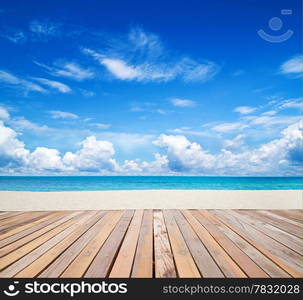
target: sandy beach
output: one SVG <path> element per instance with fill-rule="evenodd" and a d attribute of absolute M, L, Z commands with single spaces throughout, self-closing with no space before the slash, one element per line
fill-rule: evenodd
<path fill-rule="evenodd" d="M 66 192 L 24 192 L 0 191 L 0 211 L 6 211 L 62 210 L 90 210 L 131 209 L 303 209 L 302 190 L 192 190 L 136 190 L 134 191 L 88 191 Z"/>

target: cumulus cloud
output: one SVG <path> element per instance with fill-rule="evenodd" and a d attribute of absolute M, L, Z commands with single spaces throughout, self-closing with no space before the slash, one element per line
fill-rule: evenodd
<path fill-rule="evenodd" d="M 2 174 L 8 173 L 25 174 L 47 174 L 55 172 L 60 172 L 64 174 L 78 174 L 90 172 L 98 174 L 179 174 L 214 175 L 299 175 L 302 171 L 302 126 L 299 122 L 290 125 L 281 132 L 280 137 L 256 147 L 250 148 L 243 143 L 245 136 L 241 134 L 223 142 L 223 148 L 217 153 L 212 153 L 206 150 L 203 145 L 190 140 L 182 135 L 170 135 L 162 134 L 153 141 L 153 145 L 159 148 L 159 153 L 156 153 L 152 161 L 142 161 L 138 159 L 126 160 L 119 164 L 115 158 L 114 144 L 106 140 L 97 139 L 96 136 L 88 136 L 80 143 L 78 151 L 62 153 L 58 150 L 40 146 L 32 150 L 27 149 L 25 145 L 21 140 L 17 132 L 0 121 L 0 169 Z"/>
<path fill-rule="evenodd" d="M 213 156 L 208 153 L 198 144 L 194 142 L 192 144 L 186 137 L 179 135 L 174 136 L 170 135 L 161 134 L 159 138 L 152 143 L 157 146 L 164 148 L 166 148 L 167 153 L 168 165 L 170 169 L 177 172 L 180 171 L 193 171 L 196 169 L 200 170 L 205 169 L 209 169 L 214 166 L 215 160 Z"/>
<path fill-rule="evenodd" d="M 180 107 L 194 107 L 196 106 L 196 102 L 192 100 L 185 99 L 173 98 L 175 99 L 171 99 L 171 103 L 175 106 Z"/>
<path fill-rule="evenodd" d="M 30 153 L 24 158 L 26 162 L 26 166 L 27 166 L 34 170 L 41 171 L 49 171 L 47 170 L 61 171 L 66 169 L 62 162 L 60 155 L 60 152 L 56 149 L 51 149 L 44 147 L 37 147 L 34 151 Z"/>
<path fill-rule="evenodd" d="M 111 40 L 108 46 L 109 50 L 102 52 L 87 48 L 82 48 L 82 52 L 92 57 L 110 73 L 115 78 L 122 80 L 145 82 L 150 81 L 168 81 L 176 79 L 180 79 L 184 81 L 205 81 L 210 79 L 218 73 L 219 67 L 216 63 L 209 61 L 200 62 L 189 57 L 185 56 L 173 58 L 163 46 L 158 36 L 154 34 L 146 32 L 140 28 L 133 28 L 126 38 L 119 39 L 115 41 Z"/>
<path fill-rule="evenodd" d="M 17 133 L 12 129 L 6 126 L 5 125 L 3 121 L 0 121 L 0 166 L 3 167 L 7 165 L 14 167 L 16 166 L 16 164 L 24 162 L 24 158 L 29 154 L 29 151 L 24 148 L 25 147 L 24 143 L 17 139 Z"/>
<path fill-rule="evenodd" d="M 81 142 L 81 149 L 75 152 L 67 152 L 62 156 L 58 150 L 44 147 L 38 147 L 31 152 L 26 148 L 24 143 L 19 140 L 17 132 L 7 126 L 0 120 L 0 164 L 2 171 L 9 170 L 23 172 L 38 173 L 42 171 L 75 172 L 79 171 L 110 172 L 118 171 L 119 167 L 115 160 L 111 157 L 116 153 L 111 142 L 98 140 L 93 136 L 88 137 Z"/>
<path fill-rule="evenodd" d="M 80 150 L 75 153 L 69 152 L 66 153 L 63 158 L 63 162 L 68 166 L 76 169 L 82 171 L 98 171 L 101 169 L 105 169 L 109 171 L 114 171 L 118 170 L 118 165 L 112 157 L 115 153 L 114 149 L 113 144 L 107 141 L 99 141 L 93 136 L 88 137 L 81 143 L 82 147 Z"/>
<path fill-rule="evenodd" d="M 201 145 L 189 141 L 185 136 L 173 136 L 161 135 L 153 144 L 165 148 L 168 161 L 168 165 L 171 170 L 179 172 L 189 172 L 201 174 L 221 174 L 234 175 L 279 174 L 301 174 L 301 167 L 303 159 L 302 148 L 302 124 L 296 123 L 289 126 L 281 132 L 281 137 L 255 148 L 238 152 L 234 152 L 223 148 L 219 154 L 211 154 L 204 150 Z M 233 146 L 245 137 L 240 135 L 236 137 L 233 141 L 229 141 L 225 146 Z"/>

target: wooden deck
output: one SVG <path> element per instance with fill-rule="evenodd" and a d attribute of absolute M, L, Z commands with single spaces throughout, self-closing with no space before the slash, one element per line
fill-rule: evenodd
<path fill-rule="evenodd" d="M 204 277 L 303 277 L 303 210 L 297 210 L 126 210 L 120 211 L 70 211 L 24 212 L 0 212 L 0 277 Z"/>

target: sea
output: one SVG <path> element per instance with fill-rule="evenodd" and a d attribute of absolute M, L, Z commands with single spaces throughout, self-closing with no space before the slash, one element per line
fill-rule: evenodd
<path fill-rule="evenodd" d="M 217 177 L 195 176 L 0 176 L 0 191 L 41 191 L 45 192 L 62 191 L 99 191 L 122 190 L 298 190 L 303 189 L 303 177 Z"/>

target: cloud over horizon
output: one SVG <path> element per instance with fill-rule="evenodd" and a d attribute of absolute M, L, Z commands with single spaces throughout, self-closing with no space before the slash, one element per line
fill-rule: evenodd
<path fill-rule="evenodd" d="M 280 137 L 255 148 L 247 149 L 242 149 L 244 135 L 238 135 L 235 139 L 224 141 L 224 146 L 219 153 L 212 153 L 204 149 L 202 145 L 191 141 L 183 135 L 170 135 L 162 134 L 152 142 L 160 151 L 153 154 L 156 160 L 148 162 L 139 159 L 129 160 L 119 163 L 114 157 L 116 153 L 113 143 L 105 140 L 99 140 L 94 136 L 89 136 L 83 139 L 78 150 L 74 152 L 68 152 L 61 154 L 59 150 L 45 147 L 37 147 L 31 151 L 27 149 L 25 143 L 21 141 L 17 132 L 0 121 L 0 168 L 7 174 L 49 174 L 53 173 L 72 174 L 90 173 L 102 175 L 119 174 L 147 175 L 151 174 L 160 175 L 186 174 L 199 175 L 274 175 L 299 175 L 302 170 L 302 163 L 303 159 L 301 150 L 302 144 L 302 125 L 298 122 L 290 125 L 281 131 Z M 9 116 L 2 112 L 2 117 L 6 118 Z"/>

